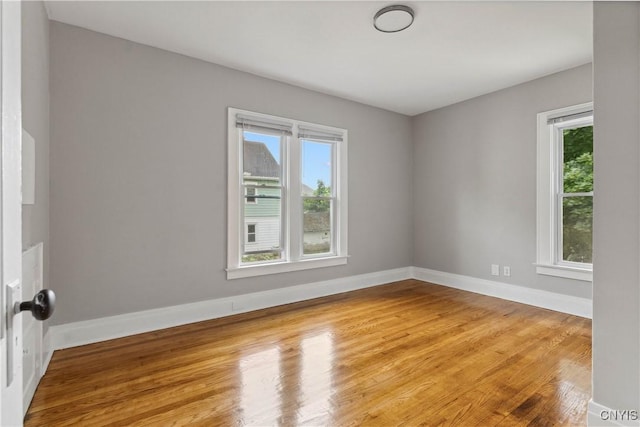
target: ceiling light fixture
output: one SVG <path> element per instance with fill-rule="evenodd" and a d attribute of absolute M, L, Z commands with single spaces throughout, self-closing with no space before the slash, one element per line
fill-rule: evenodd
<path fill-rule="evenodd" d="M 409 27 L 413 23 L 414 17 L 414 11 L 410 7 L 402 5 L 392 5 L 379 10 L 374 17 L 374 27 L 381 32 L 392 33 L 401 31 Z"/>

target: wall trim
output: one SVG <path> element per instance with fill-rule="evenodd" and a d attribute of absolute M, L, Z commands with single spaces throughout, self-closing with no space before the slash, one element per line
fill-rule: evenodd
<path fill-rule="evenodd" d="M 457 274 L 449 273 L 418 267 L 411 267 L 413 278 L 427 282 L 485 295 L 561 312 L 587 318 L 592 318 L 592 300 L 585 298 L 577 297 L 510 284 L 471 277 Z"/>
<path fill-rule="evenodd" d="M 42 356 L 41 377 L 44 376 L 47 371 L 48 367 L 50 363 L 55 349 L 53 348 L 51 339 L 52 335 L 49 329 L 44 336 L 43 341 Z"/>
<path fill-rule="evenodd" d="M 137 312 L 52 326 L 44 341 L 49 341 L 46 364 L 55 350 L 84 345 L 231 315 L 372 287 L 407 279 L 413 279 L 508 300 L 588 318 L 592 317 L 592 300 L 509 284 L 417 267 L 400 268 L 265 291 Z"/>
<path fill-rule="evenodd" d="M 628 416 L 624 416 L 622 411 L 617 411 L 593 401 L 594 400 L 590 400 L 588 405 L 587 424 L 590 427 L 635 427 L 640 426 L 640 420 L 630 420 Z M 627 418 L 622 420 L 620 419 L 616 420 L 612 419 L 617 414 L 619 418 Z M 603 419 L 602 414 L 604 414 L 607 419 Z M 636 419 L 639 414 L 636 411 Z"/>
<path fill-rule="evenodd" d="M 222 317 L 327 296 L 380 285 L 412 278 L 410 267 L 401 268 L 353 276 L 265 291 L 186 304 L 119 315 L 52 326 L 48 329 L 51 336 L 51 351 L 94 343 L 103 341 Z"/>

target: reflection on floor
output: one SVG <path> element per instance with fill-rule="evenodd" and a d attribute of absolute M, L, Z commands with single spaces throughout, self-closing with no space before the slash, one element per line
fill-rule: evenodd
<path fill-rule="evenodd" d="M 412 280 L 378 287 L 56 352 L 26 417 L 26 426 L 57 425 L 284 425 L 381 425 L 585 425 L 591 373 L 591 320 Z"/>

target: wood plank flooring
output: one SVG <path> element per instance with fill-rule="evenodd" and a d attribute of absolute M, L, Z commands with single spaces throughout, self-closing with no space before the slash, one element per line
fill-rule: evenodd
<path fill-rule="evenodd" d="M 374 426 L 418 425 L 505 426 L 586 425 L 586 413 L 591 384 L 591 320 L 411 280 L 378 287 L 169 329 L 56 352 L 25 419 L 25 426 L 139 426 L 192 425 L 215 426 L 273 425 Z"/>

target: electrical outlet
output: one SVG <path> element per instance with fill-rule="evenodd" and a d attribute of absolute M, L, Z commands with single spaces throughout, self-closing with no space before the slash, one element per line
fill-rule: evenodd
<path fill-rule="evenodd" d="M 491 267 L 491 275 L 495 276 L 499 276 L 500 274 L 500 266 L 496 264 L 492 264 Z"/>
<path fill-rule="evenodd" d="M 503 274 L 506 278 L 507 277 L 511 276 L 511 271 L 510 266 L 504 266 L 503 269 Z"/>

